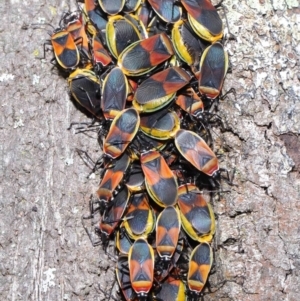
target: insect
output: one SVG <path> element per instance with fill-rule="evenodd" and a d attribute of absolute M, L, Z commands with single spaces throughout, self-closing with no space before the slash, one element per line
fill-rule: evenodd
<path fill-rule="evenodd" d="M 126 185 L 131 193 L 139 193 L 145 190 L 145 182 L 144 175 L 141 168 L 139 164 L 135 163 L 133 163 L 131 167 L 130 173 L 125 185 Z"/>
<path fill-rule="evenodd" d="M 145 180 L 146 188 L 148 192 L 151 197 L 159 206 L 164 207 L 175 205 L 177 201 L 177 190 L 178 188 L 176 179 L 163 157 L 162 157 L 158 151 L 149 151 L 141 154 L 140 160 L 142 169 L 145 176 Z"/>
<path fill-rule="evenodd" d="M 194 301 L 198 300 L 201 292 L 206 282 L 212 266 L 213 260 L 213 255 L 211 247 L 208 243 L 200 243 L 192 252 L 190 257 L 188 273 L 187 278 L 188 291 L 187 293 L 189 301 Z"/>
<path fill-rule="evenodd" d="M 85 60 L 89 60 L 91 59 L 90 55 L 89 46 L 89 41 L 86 33 L 84 24 L 82 22 L 80 17 L 76 13 L 73 17 L 71 13 L 70 16 L 71 14 L 70 20 L 65 20 L 66 24 L 66 29 L 71 35 L 74 41 L 79 49 L 82 56 Z"/>
<path fill-rule="evenodd" d="M 148 136 L 155 139 L 162 140 L 166 140 L 172 138 L 179 129 L 180 127 L 180 121 L 176 113 L 172 112 L 167 109 L 163 109 L 154 113 L 141 116 L 141 120 L 140 127 L 143 132 Z"/>
<path fill-rule="evenodd" d="M 197 35 L 203 39 L 212 43 L 222 38 L 223 34 L 223 24 L 221 19 L 218 13 L 216 8 L 213 6 L 209 0 L 180 0 L 182 4 L 186 10 L 188 14 L 188 19 L 191 26 Z"/>
<path fill-rule="evenodd" d="M 153 75 L 149 78 L 142 82 L 142 83 L 137 89 L 134 96 L 133 105 L 138 111 L 143 112 L 152 112 L 156 111 L 170 103 L 174 99 L 176 92 L 188 84 L 191 78 L 189 74 L 180 67 L 171 67 Z"/>
<path fill-rule="evenodd" d="M 180 6 L 176 4 L 177 0 L 148 0 L 153 9 L 162 20 L 167 23 L 174 23 L 179 20 L 181 16 L 182 10 Z"/>
<path fill-rule="evenodd" d="M 92 52 L 93 64 L 96 72 L 99 74 L 101 71 L 112 63 L 112 58 L 104 47 L 102 42 L 99 37 L 95 34 L 92 38 Z"/>
<path fill-rule="evenodd" d="M 82 69 L 78 68 L 71 73 L 67 79 L 70 91 L 75 100 L 83 107 L 86 109 L 96 117 L 100 119 L 103 117 L 100 106 L 100 82 L 96 75 L 92 70 L 88 69 Z"/>
<path fill-rule="evenodd" d="M 139 76 L 147 73 L 152 70 L 158 65 L 164 62 L 170 58 L 174 53 L 172 44 L 170 40 L 166 34 L 158 34 L 146 39 L 133 43 L 123 50 L 123 52 L 119 55 L 118 60 L 118 65 L 126 75 L 131 76 Z"/>
<path fill-rule="evenodd" d="M 100 203 L 101 203 L 104 208 L 108 206 L 108 202 L 110 201 L 113 196 L 115 191 L 125 177 L 127 169 L 129 168 L 131 161 L 129 155 L 125 152 L 118 160 L 111 162 L 105 166 L 104 175 L 101 180 L 96 194 Z"/>
<path fill-rule="evenodd" d="M 139 238 L 147 238 L 148 236 L 153 230 L 155 226 L 155 217 L 152 209 L 149 204 L 149 200 L 146 193 L 137 193 L 139 194 L 134 194 L 131 198 L 130 204 L 127 211 L 122 225 L 125 229 L 129 237 L 135 240 Z"/>
<path fill-rule="evenodd" d="M 157 293 L 153 293 L 153 299 L 156 301 L 182 301 L 186 300 L 185 287 L 185 285 L 183 281 L 179 279 L 177 279 L 171 276 L 170 276 L 160 285 L 159 292 Z"/>
<path fill-rule="evenodd" d="M 175 134 L 175 143 L 176 147 L 182 156 L 197 169 L 208 176 L 213 177 L 217 175 L 219 170 L 219 163 L 217 157 L 202 138 L 193 132 L 181 129 Z"/>
<path fill-rule="evenodd" d="M 139 20 L 141 20 L 145 27 L 146 29 L 152 16 L 152 12 L 153 12 L 147 0 L 141 0 L 141 4 L 138 8 L 136 12 L 136 14 Z"/>
<path fill-rule="evenodd" d="M 127 80 L 120 68 L 116 67 L 115 66 L 105 78 L 102 85 L 102 91 L 101 106 L 105 119 L 114 119 L 120 112 L 124 110 L 129 89 Z M 124 112 L 125 115 L 129 115 L 129 112 L 126 113 Z M 116 131 L 115 127 L 112 131 Z M 125 121 L 120 121 L 121 123 Z M 114 126 L 117 127 L 117 125 Z"/>
<path fill-rule="evenodd" d="M 122 111 L 117 114 L 112 123 L 103 145 L 103 150 L 106 156 L 110 158 L 114 159 L 120 156 L 131 142 L 135 136 L 138 130 L 140 122 L 140 118 L 138 112 L 134 108 L 130 108 Z"/>
<path fill-rule="evenodd" d="M 157 219 L 156 226 L 156 249 L 158 254 L 162 261 L 170 262 L 171 259 L 176 249 L 178 242 L 181 225 L 180 215 L 179 211 L 176 207 L 172 206 L 168 206 L 160 213 Z"/>
<path fill-rule="evenodd" d="M 130 277 L 131 286 L 138 296 L 139 300 L 146 300 L 149 292 L 153 284 L 154 278 L 154 252 L 152 248 L 145 239 L 139 238 L 134 243 L 130 249 L 128 256 L 128 262 Z"/>
<path fill-rule="evenodd" d="M 55 58 L 51 60 L 51 64 L 55 59 L 59 67 L 67 71 L 73 70 L 79 65 L 80 61 L 80 54 L 76 44 L 70 32 L 67 31 L 65 27 L 63 27 L 60 20 L 60 27 L 56 29 L 50 24 L 43 24 L 51 26 L 54 30 L 50 35 L 50 40 L 47 40 L 44 44 L 44 56 L 40 58 L 44 59 L 46 54 L 46 45 L 52 44 L 52 46 Z M 36 26 L 41 24 L 32 24 Z"/>
<path fill-rule="evenodd" d="M 119 255 L 118 257 L 116 269 L 116 277 L 124 297 L 126 301 L 135 301 L 136 299 L 136 294 L 133 289 L 131 285 L 130 280 L 128 262 L 128 256 L 126 255 Z"/>
<path fill-rule="evenodd" d="M 176 98 L 175 103 L 184 111 L 190 115 L 194 117 L 199 117 L 203 114 L 204 110 L 204 104 L 200 97 L 198 96 L 192 87 L 189 87 L 182 92 L 184 93 L 179 94 Z"/>
<path fill-rule="evenodd" d="M 180 234 L 181 228 L 181 223 L 180 212 L 176 207 L 172 206 L 168 206 L 158 215 L 156 225 L 156 238 L 155 243 L 156 251 L 158 255 L 156 259 L 155 266 L 155 275 L 156 279 L 160 282 L 169 275 L 171 271 L 180 257 L 183 247 L 184 247 L 183 238 Z"/>
<path fill-rule="evenodd" d="M 115 238 L 116 243 L 116 247 L 121 254 L 125 254 L 128 255 L 130 249 L 134 241 L 133 240 L 129 238 L 123 225 L 121 225 L 119 230 L 117 231 L 116 236 L 116 240 Z"/>
<path fill-rule="evenodd" d="M 201 192 L 194 184 L 184 184 L 178 187 L 178 205 L 180 209 L 180 214 L 183 228 L 188 235 L 193 239 L 200 242 L 210 242 L 215 232 L 215 219 L 214 215 L 213 210 L 210 204 L 206 202 Z"/>
<path fill-rule="evenodd" d="M 95 232 L 99 235 L 100 239 L 96 241 L 92 237 L 91 233 L 85 225 L 83 221 L 87 219 L 90 219 L 94 217 L 94 215 L 98 209 L 101 209 L 101 206 L 95 209 L 91 203 L 91 214 L 88 216 L 83 216 L 82 219 L 83 225 L 91 241 L 93 246 L 102 245 L 105 251 L 107 247 L 109 242 L 109 238 L 111 237 L 115 230 L 122 220 L 122 217 L 125 211 L 130 197 L 130 193 L 126 187 L 123 187 L 116 196 L 111 202 L 110 206 L 105 209 L 102 215 L 98 226 L 94 228 Z"/>
<path fill-rule="evenodd" d="M 124 49 L 131 44 L 138 41 L 142 39 L 142 35 L 140 33 L 138 29 L 129 19 L 122 16 L 119 15 L 110 17 L 108 22 L 106 26 L 106 36 L 107 44 L 113 56 L 117 58 Z"/>
<path fill-rule="evenodd" d="M 209 47 L 205 49 L 201 58 L 200 64 L 199 77 L 199 92 L 206 97 L 210 99 L 214 99 L 219 96 L 222 88 L 224 79 L 228 69 L 228 55 L 221 44 L 217 42 L 213 44 Z"/>
<path fill-rule="evenodd" d="M 172 32 L 172 40 L 174 48 L 180 59 L 189 65 L 193 69 L 199 63 L 201 55 L 205 46 L 203 42 L 199 38 L 193 31 L 187 21 L 183 20 L 178 20 L 174 25 Z"/>
<path fill-rule="evenodd" d="M 138 30 L 141 37 L 141 40 L 148 38 L 148 33 L 144 25 L 144 24 L 136 15 L 132 14 L 125 14 L 124 17 L 134 25 L 137 30 Z"/>
<path fill-rule="evenodd" d="M 130 193 L 127 188 L 128 187 L 124 186 L 121 191 L 117 193 L 117 194 L 112 201 L 112 203 L 111 207 L 107 210 L 105 210 L 101 218 L 99 228 L 101 235 L 101 241 L 104 248 L 105 250 L 107 246 L 109 241 L 109 237 L 113 234 L 116 228 L 120 223 L 123 215 L 127 207 L 128 202 L 130 198 Z M 95 243 L 94 246 L 96 245 Z"/>
<path fill-rule="evenodd" d="M 101 38 L 105 38 L 105 30 L 107 22 L 106 16 L 95 2 L 94 0 L 84 0 L 84 15 L 86 22 L 87 31 L 94 37 L 94 36 L 100 34 Z"/>

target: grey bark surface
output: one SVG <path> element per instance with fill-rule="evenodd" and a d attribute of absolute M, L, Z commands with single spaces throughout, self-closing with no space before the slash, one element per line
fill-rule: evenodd
<path fill-rule="evenodd" d="M 51 300 L 82 301 L 106 300 L 97 285 L 107 292 L 111 289 L 114 279 L 114 263 L 99 247 L 93 248 L 81 224 L 81 216 L 88 213 L 88 202 L 98 183 L 98 177 L 86 178 L 90 170 L 76 154 L 75 148 L 86 149 L 95 160 L 101 152 L 96 140 L 67 130 L 71 121 L 86 121 L 87 117 L 75 108 L 69 97 L 67 83 L 50 64 L 51 54 L 44 60 L 35 59 L 43 54 L 43 42 L 48 38 L 47 31 L 42 29 L 21 30 L 22 25 L 45 21 L 57 26 L 62 11 L 70 10 L 69 1 L 47 0 L 35 1 L 1 0 L 0 13 L 2 21 L 0 25 L 0 85 L 1 89 L 0 132 L 0 299 L 12 301 L 27 300 L 42 301 Z M 231 94 L 219 105 L 219 113 L 225 121 L 225 132 L 220 134 L 221 143 L 218 152 L 224 152 L 221 165 L 230 169 L 236 168 L 235 181 L 230 193 L 223 193 L 221 200 L 213 203 L 218 219 L 218 228 L 215 239 L 215 273 L 210 276 L 211 292 L 204 296 L 204 300 L 267 301 L 300 301 L 300 175 L 299 137 L 300 125 L 300 9 L 298 0 L 275 1 L 259 0 L 224 0 L 230 30 L 238 39 L 225 44 L 230 56 L 232 73 L 227 74 L 223 91 L 227 91 L 233 86 L 236 90 L 236 98 Z"/>

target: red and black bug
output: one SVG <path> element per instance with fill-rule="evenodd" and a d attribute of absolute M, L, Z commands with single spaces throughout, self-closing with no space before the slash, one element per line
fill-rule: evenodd
<path fill-rule="evenodd" d="M 203 173 L 209 176 L 215 176 L 219 170 L 219 164 L 218 159 L 214 153 L 202 138 L 193 132 L 185 130 L 180 129 L 175 136 L 175 143 L 176 147 L 182 156 L 197 169 Z"/>
<path fill-rule="evenodd" d="M 114 159 L 120 156 L 131 142 L 135 136 L 139 128 L 140 122 L 140 118 L 138 112 L 134 108 L 130 108 L 122 111 L 117 114 L 113 121 L 111 125 L 108 133 L 104 141 L 103 148 L 104 154 L 110 158 Z"/>
<path fill-rule="evenodd" d="M 192 87 L 189 87 L 183 91 L 176 98 L 175 102 L 180 108 L 181 109 L 190 115 L 197 118 L 198 117 L 202 115 L 204 111 L 204 104 L 200 97 L 198 96 Z"/>
<path fill-rule="evenodd" d="M 134 194 L 131 198 L 130 204 L 126 213 L 124 217 L 124 221 L 122 225 L 125 229 L 129 237 L 135 240 L 139 238 L 143 238 L 147 239 L 150 233 L 154 230 L 155 224 L 155 216 L 153 211 L 149 204 L 149 200 L 146 193 L 137 193 L 139 194 Z"/>
<path fill-rule="evenodd" d="M 131 285 L 129 272 L 128 261 L 128 256 L 126 255 L 119 255 L 118 257 L 116 269 L 116 277 L 121 290 L 124 297 L 126 301 L 137 301 L 137 296 Z"/>
<path fill-rule="evenodd" d="M 162 281 L 169 275 L 171 271 L 176 265 L 177 260 L 180 258 L 184 245 L 182 237 L 180 237 L 181 225 L 180 211 L 174 206 L 169 206 L 164 209 L 159 215 L 157 219 L 156 226 L 156 235 L 155 246 L 157 255 L 155 265 L 155 276 L 158 281 Z"/>
<path fill-rule="evenodd" d="M 141 0 L 141 4 L 138 8 L 136 12 L 136 16 L 137 16 L 139 20 L 141 20 L 145 27 L 146 29 L 148 26 L 149 22 L 150 21 L 153 14 L 151 13 L 153 12 L 152 9 L 149 4 L 148 1 L 144 0 Z"/>
<path fill-rule="evenodd" d="M 185 287 L 185 285 L 183 281 L 179 279 L 174 278 L 176 277 L 169 276 L 165 281 L 161 283 L 158 289 L 160 291 L 157 293 L 153 292 L 153 300 L 156 301 L 182 301 L 186 300 Z"/>
<path fill-rule="evenodd" d="M 116 229 L 121 222 L 122 221 L 122 217 L 127 207 L 128 202 L 130 197 L 130 193 L 126 187 L 123 187 L 116 196 L 111 202 L 110 206 L 107 206 L 104 211 L 97 226 L 91 231 L 85 226 L 84 220 L 89 219 L 93 219 L 95 214 L 99 209 L 101 212 L 101 206 L 94 209 L 94 205 L 95 204 L 91 203 L 91 214 L 88 216 L 83 216 L 82 221 L 85 229 L 94 247 L 95 246 L 102 244 L 105 251 L 108 245 L 110 237 L 113 235 Z M 97 233 L 100 239 L 96 240 L 93 239 L 92 232 L 93 230 Z"/>
<path fill-rule="evenodd" d="M 193 184 L 182 184 L 178 189 L 178 205 L 180 209 L 180 214 L 183 228 L 188 235 L 193 239 L 200 242 L 210 242 L 212 239 L 215 232 L 215 219 L 212 207 L 204 198 L 201 191 Z"/>
<path fill-rule="evenodd" d="M 134 96 L 133 105 L 138 111 L 143 112 L 153 112 L 158 110 L 164 107 L 168 104 L 174 99 L 176 92 L 188 84 L 191 78 L 189 74 L 180 67 L 171 67 L 153 75 L 149 78 L 142 82 L 142 83 L 137 89 Z"/>
<path fill-rule="evenodd" d="M 124 50 L 119 56 L 118 61 L 119 66 L 126 75 L 131 76 L 139 76 L 147 73 L 152 70 L 158 65 L 164 62 L 170 58 L 174 53 L 172 44 L 170 40 L 166 34 L 158 34 L 146 39 L 133 43 L 126 48 Z"/>
<path fill-rule="evenodd" d="M 200 295 L 207 280 L 212 266 L 213 260 L 213 253 L 211 248 L 208 243 L 202 243 L 195 247 L 191 254 L 189 262 L 189 266 L 187 278 L 188 292 L 187 290 L 188 301 L 195 301 L 199 300 Z"/>
<path fill-rule="evenodd" d="M 119 56 L 124 49 L 133 43 L 138 41 L 142 39 L 142 35 L 139 30 L 128 18 L 119 15 L 110 17 L 106 27 L 106 41 L 112 55 L 116 58 Z"/>
<path fill-rule="evenodd" d="M 145 180 L 143 172 L 139 164 L 137 163 L 133 163 L 131 167 L 130 173 L 126 182 L 126 184 L 125 184 L 131 193 L 139 193 L 145 190 Z"/>
<path fill-rule="evenodd" d="M 192 70 L 196 70 L 193 68 L 198 65 L 200 60 L 200 57 L 206 45 L 200 39 L 193 31 L 188 22 L 183 20 L 178 20 L 174 25 L 172 32 L 172 40 L 174 48 L 180 59 L 184 62 L 191 66 Z"/>
<path fill-rule="evenodd" d="M 82 58 L 89 61 L 91 59 L 90 55 L 89 46 L 89 42 L 88 37 L 86 33 L 84 23 L 83 25 L 81 18 L 75 14 L 74 18 L 73 15 L 69 21 L 65 20 L 65 22 L 67 22 L 66 26 L 66 30 L 70 33 L 80 52 L 82 54 Z"/>
<path fill-rule="evenodd" d="M 79 65 L 80 61 L 80 54 L 76 44 L 70 32 L 67 31 L 66 26 L 62 24 L 64 20 L 63 21 L 63 17 L 60 22 L 59 28 L 55 29 L 51 24 L 45 24 L 51 26 L 54 30 L 50 35 L 50 39 L 44 45 L 44 54 L 43 59 L 45 58 L 46 50 L 46 45 L 52 45 L 53 50 L 56 62 L 61 68 L 68 71 L 73 70 Z M 40 26 L 44 24 L 33 24 L 35 26 Z M 50 61 L 53 62 L 54 59 Z"/>
<path fill-rule="evenodd" d="M 167 164 L 165 160 L 158 151 L 149 151 L 141 154 L 141 165 L 145 178 L 146 189 L 151 197 L 159 206 L 164 207 L 175 205 L 177 201 L 177 190 L 178 188 L 176 179 L 171 170 Z"/>
<path fill-rule="evenodd" d="M 82 69 L 78 68 L 68 76 L 68 83 L 70 91 L 75 100 L 83 107 L 86 109 L 96 117 L 100 119 L 103 118 L 100 106 L 100 82 L 96 75 L 92 70 L 88 69 Z"/>
<path fill-rule="evenodd" d="M 122 254 L 124 254 L 128 255 L 129 251 L 131 247 L 134 242 L 127 234 L 125 228 L 121 225 L 119 229 L 116 234 L 116 240 L 115 238 L 116 243 L 116 247 L 118 251 Z"/>
<path fill-rule="evenodd" d="M 109 237 L 114 233 L 116 228 L 120 224 L 125 211 L 127 209 L 127 205 L 130 198 L 130 193 L 127 188 L 128 187 L 124 186 L 121 191 L 117 193 L 117 194 L 112 201 L 112 204 L 110 208 L 104 211 L 103 215 L 102 215 L 99 227 L 102 245 L 103 245 L 105 249 L 108 244 Z"/>
<path fill-rule="evenodd" d="M 191 26 L 197 35 L 203 39 L 210 42 L 214 42 L 222 38 L 223 34 L 223 24 L 221 19 L 216 9 L 209 0 L 180 0 L 182 4 L 186 10 L 188 14 L 188 19 Z"/>
<path fill-rule="evenodd" d="M 219 96 L 222 88 L 224 79 L 228 69 L 228 54 L 224 49 L 221 43 L 213 43 L 210 47 L 206 48 L 202 55 L 200 63 L 199 76 L 199 92 L 206 97 L 210 99 L 214 99 Z"/>
<path fill-rule="evenodd" d="M 104 69 L 108 67 L 112 62 L 112 58 L 104 47 L 102 42 L 100 38 L 95 34 L 92 39 L 92 54 L 93 64 L 96 72 L 99 73 Z"/>
<path fill-rule="evenodd" d="M 103 38 L 105 38 L 105 30 L 107 22 L 107 19 L 105 14 L 104 13 L 96 3 L 94 0 L 84 0 L 84 15 L 86 22 L 87 31 L 94 37 L 94 36 L 99 35 Z"/>
<path fill-rule="evenodd" d="M 181 17 L 182 10 L 180 6 L 178 5 L 177 0 L 148 0 L 153 9 L 162 20 L 167 23 L 174 23 L 180 19 Z"/>
<path fill-rule="evenodd" d="M 153 113 L 141 116 L 141 120 L 140 127 L 143 132 L 146 135 L 152 138 L 160 140 L 167 140 L 174 137 L 175 133 L 180 129 L 180 121 L 176 113 L 168 110 L 169 109 L 164 109 Z"/>
<path fill-rule="evenodd" d="M 158 254 L 162 261 L 170 262 L 173 255 L 176 250 L 179 238 L 179 234 L 181 229 L 181 222 L 179 210 L 173 206 L 168 206 L 160 213 L 157 219 L 156 226 L 156 250 Z"/>
<path fill-rule="evenodd" d="M 146 300 L 149 292 L 152 287 L 154 279 L 154 252 L 151 246 L 144 239 L 140 238 L 141 239 L 137 239 L 130 249 L 128 256 L 128 262 L 130 277 L 130 281 L 133 289 L 136 293 L 140 301 Z"/>
<path fill-rule="evenodd" d="M 120 112 L 124 110 L 129 89 L 127 79 L 119 67 L 114 67 L 108 74 L 105 78 L 102 85 L 102 91 L 101 106 L 105 119 L 114 119 Z M 126 113 L 124 112 L 125 115 L 129 115 L 129 112 Z M 112 131 L 116 131 L 115 127 Z M 116 128 L 119 125 L 115 125 Z M 124 128 L 120 128 L 121 131 Z"/>
<path fill-rule="evenodd" d="M 98 189 L 96 194 L 101 204 L 105 207 L 114 195 L 115 191 L 125 177 L 127 169 L 130 167 L 131 160 L 128 154 L 124 153 L 118 160 L 111 162 L 105 167 L 104 171 L 104 175 L 100 182 Z"/>

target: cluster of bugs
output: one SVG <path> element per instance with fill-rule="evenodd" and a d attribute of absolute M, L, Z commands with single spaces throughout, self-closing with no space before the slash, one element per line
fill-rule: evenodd
<path fill-rule="evenodd" d="M 66 75 L 72 97 L 93 116 L 93 121 L 79 130 L 80 132 L 96 130 L 103 153 L 94 166 L 94 170 L 100 170 L 100 182 L 98 188 L 90 202 L 90 215 L 82 218 L 93 245 L 103 245 L 105 252 L 113 241 L 117 256 L 116 277 L 124 300 L 191 301 L 199 300 L 213 264 L 213 254 L 211 244 L 215 231 L 215 216 L 211 205 L 204 195 L 203 190 L 210 192 L 219 191 L 223 171 L 219 166 L 219 159 L 213 150 L 212 127 L 222 126 L 222 120 L 214 111 L 220 98 L 224 79 L 228 69 L 228 56 L 223 46 L 222 40 L 224 27 L 216 7 L 208 0 L 85 0 L 78 4 L 78 11 L 63 14 L 58 28 L 52 32 L 50 41 L 55 55 L 54 62 Z M 91 229 L 85 225 L 88 219 L 93 219 L 99 214 L 97 224 L 92 223 Z"/>

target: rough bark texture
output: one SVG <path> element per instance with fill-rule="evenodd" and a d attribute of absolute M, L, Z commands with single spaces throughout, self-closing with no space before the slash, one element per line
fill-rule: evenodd
<path fill-rule="evenodd" d="M 34 57 L 43 54 L 43 42 L 47 37 L 47 31 L 40 29 L 21 30 L 22 25 L 44 21 L 57 25 L 61 12 L 70 8 L 70 1 L 47 0 L 15 1 L 1 0 L 0 13 L 2 21 L 0 25 L 0 75 L 1 97 L 0 132 L 0 176 L 1 180 L 0 221 L 1 232 L 0 241 L 0 300 L 67 300 L 105 300 L 98 288 L 99 283 L 104 290 L 109 290 L 113 284 L 114 274 L 114 263 L 105 255 L 100 247 L 93 248 L 81 224 L 81 215 L 87 213 L 89 196 L 97 188 L 98 178 L 86 179 L 89 170 L 74 151 L 76 147 L 87 150 L 94 159 L 99 156 L 100 150 L 96 140 L 67 130 L 70 122 L 87 119 L 70 100 L 66 82 L 49 63 L 51 53 L 44 62 Z M 222 200 L 213 204 L 218 217 L 218 229 L 215 240 L 216 254 L 215 272 L 210 278 L 212 293 L 205 295 L 204 300 L 271 301 L 300 301 L 300 202 L 300 158 L 299 154 L 300 108 L 300 70 L 300 9 L 298 0 L 224 0 L 230 30 L 238 39 L 225 44 L 231 57 L 232 73 L 227 75 L 223 91 L 236 88 L 236 100 L 232 94 L 219 105 L 219 114 L 224 118 L 226 129 L 222 136 L 222 143 L 219 151 L 225 150 L 222 162 L 223 166 L 231 169 L 236 168 L 235 184 L 230 193 L 222 193 Z"/>

